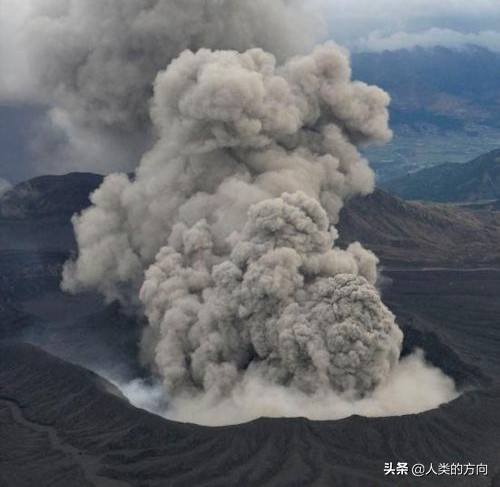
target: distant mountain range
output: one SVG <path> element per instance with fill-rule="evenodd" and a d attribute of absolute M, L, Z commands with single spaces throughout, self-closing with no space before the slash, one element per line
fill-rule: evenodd
<path fill-rule="evenodd" d="M 494 202 L 500 200 L 500 148 L 481 156 L 467 163 L 459 164 L 447 163 L 417 171 L 384 183 L 383 187 L 392 193 L 408 200 L 419 200 L 448 203 L 477 203 Z"/>
<path fill-rule="evenodd" d="M 353 70 L 356 77 L 382 87 L 392 95 L 392 120 L 395 125 L 425 123 L 434 125 L 444 130 L 460 129 L 472 120 L 496 127 L 500 125 L 498 114 L 500 110 L 500 85 L 498 81 L 500 73 L 500 55 L 483 48 L 472 46 L 462 49 L 450 49 L 442 47 L 405 49 L 378 53 L 359 53 L 352 56 Z"/>
<path fill-rule="evenodd" d="M 466 162 L 482 152 L 492 150 L 500 146 L 499 124 L 500 118 L 500 54 L 478 47 L 471 46 L 463 49 L 448 49 L 442 47 L 354 54 L 352 58 L 354 77 L 382 87 L 391 95 L 390 123 L 395 135 L 391 143 L 383 147 L 368 149 L 367 155 L 376 171 L 380 181 L 384 182 L 417 170 L 446 162 Z"/>

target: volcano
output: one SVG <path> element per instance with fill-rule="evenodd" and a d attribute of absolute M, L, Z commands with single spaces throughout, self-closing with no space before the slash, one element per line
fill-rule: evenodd
<path fill-rule="evenodd" d="M 37 209 L 37 225 L 29 225 L 36 218 L 27 210 L 3 215 L 1 224 L 12 236 L 23 235 L 22 249 L 13 249 L 12 241 L 3 245 L 0 262 L 2 268 L 0 403 L 0 485 L 9 487 L 38 486 L 232 486 L 236 483 L 251 486 L 373 486 L 402 485 L 399 478 L 384 475 L 385 462 L 433 465 L 459 463 L 488 464 L 488 477 L 455 477 L 453 486 L 499 486 L 500 401 L 498 348 L 500 340 L 500 270 L 495 265 L 497 214 L 404 202 L 383 192 L 350 201 L 341 214 L 342 234 L 376 250 L 383 263 L 382 295 L 404 333 L 403 356 L 420 347 L 428 360 L 453 378 L 463 394 L 457 400 L 421 414 L 381 418 L 350 417 L 339 421 L 311 421 L 303 418 L 261 419 L 240 425 L 213 428 L 173 422 L 133 407 L 113 384 L 90 370 L 108 371 L 114 367 L 131 377 L 144 373 L 136 362 L 140 325 L 116 305 L 104 305 L 95 295 L 67 296 L 58 289 L 62 265 L 74 248 L 68 215 L 87 206 L 86 197 L 58 217 L 58 205 L 65 207 L 64 191 L 40 190 L 37 197 L 46 201 L 47 214 Z M 458 265 L 451 266 L 446 253 L 449 243 L 473 228 L 477 230 L 477 261 L 466 245 L 451 247 Z M 450 485 L 450 477 L 404 478 L 405 485 Z M 60 231 L 68 236 L 68 240 L 51 240 L 54 217 L 60 222 Z M 72 186 L 74 176 L 54 178 L 57 187 Z M 99 182 L 85 177 L 89 191 Z M 384 215 L 384 227 L 374 219 L 376 214 Z M 28 208 L 18 192 L 18 207 Z"/>

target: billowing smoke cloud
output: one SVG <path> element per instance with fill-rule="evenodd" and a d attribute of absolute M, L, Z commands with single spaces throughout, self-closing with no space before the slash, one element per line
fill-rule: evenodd
<path fill-rule="evenodd" d="M 33 88 L 31 84 L 31 77 L 28 73 L 28 62 L 26 58 L 26 51 L 20 47 L 22 35 L 21 34 L 22 27 L 28 14 L 29 8 L 28 2 L 24 0 L 0 0 L 0 104 L 10 101 L 18 99 L 25 101 L 30 100 L 32 94 Z"/>
<path fill-rule="evenodd" d="M 185 49 L 212 48 L 231 48 L 242 50 L 256 46 L 270 50 L 282 58 L 311 48 L 316 35 L 321 29 L 320 23 L 304 13 L 299 1 L 277 0 L 270 2 L 266 0 L 133 0 L 0 0 L 6 19 L 6 35 L 5 64 L 1 59 L 0 98 L 18 93 L 25 100 L 28 88 L 33 98 L 50 106 L 46 123 L 34 145 L 40 164 L 54 172 L 76 168 L 104 172 L 134 168 L 139 157 L 149 145 L 152 138 L 148 104 L 152 94 L 152 84 L 157 74 Z M 27 79 L 34 81 L 20 93 L 19 82 Z"/>
<path fill-rule="evenodd" d="M 333 236 L 328 231 L 327 215 L 315 199 L 298 192 L 262 202 L 251 207 L 248 222 L 243 230 L 241 239 L 233 248 L 229 258 L 214 266 L 213 245 L 209 227 L 204 221 L 183 233 L 181 245 L 177 252 L 170 247 L 162 248 L 156 262 L 147 272 L 141 294 L 155 337 L 154 359 L 163 376 L 167 391 L 174 395 L 204 391 L 218 398 L 227 396 L 247 373 L 254 374 L 276 384 L 286 385 L 308 393 L 332 389 L 342 392 L 356 392 L 362 395 L 371 391 L 385 379 L 399 357 L 402 334 L 395 324 L 393 315 L 383 306 L 376 291 L 362 275 L 374 279 L 376 258 L 358 245 L 349 247 L 346 251 L 333 249 Z"/>
<path fill-rule="evenodd" d="M 222 1 L 204 0 L 138 0 L 134 1 L 112 0 L 59 0 L 34 3 L 28 33 L 32 58 L 42 88 L 78 124 L 127 131 L 142 129 L 148 122 L 148 101 L 151 95 L 151 86 L 156 74 L 183 50 L 201 47 L 245 49 L 250 46 L 259 46 L 285 56 L 301 50 L 311 43 L 313 28 L 300 19 L 301 29 L 296 29 L 300 13 L 281 0 L 270 3 L 263 0 L 248 2 L 241 0 Z"/>
<path fill-rule="evenodd" d="M 111 175 L 91 198 L 95 206 L 74 221 L 81 254 L 78 261 L 65 269 L 65 287 L 71 290 L 98 288 L 109 300 L 118 299 L 126 303 L 136 299 L 146 269 L 169 238 L 173 243 L 181 238 L 181 224 L 188 228 L 205 219 L 214 238 L 214 255 L 228 256 L 230 243 L 226 240 L 243 227 L 249 206 L 265 199 L 300 190 L 321 202 L 332 222 L 336 221 L 344 199 L 358 193 L 369 193 L 373 188 L 373 174 L 353 144 L 389 139 L 387 105 L 390 98 L 380 89 L 351 81 L 348 57 L 337 47 L 333 45 L 316 49 L 311 56 L 294 58 L 284 66 L 276 68 L 274 56 L 257 49 L 240 54 L 234 51 L 187 51 L 156 79 L 152 113 L 160 138 L 155 148 L 144 157 L 132 183 L 125 174 Z"/>
<path fill-rule="evenodd" d="M 249 401 L 259 389 L 293 400 L 293 405 L 280 411 L 308 414 L 307 400 L 331 403 L 331 416 L 339 415 L 334 405 L 363 400 L 397 380 L 402 334 L 375 289 L 377 257 L 357 243 L 344 250 L 335 247 L 337 233 L 333 225 L 346 198 L 373 190 L 373 174 L 356 146 L 389 140 L 387 94 L 378 88 L 351 80 L 348 55 L 334 43 L 315 48 L 310 55 L 294 57 L 280 65 L 274 56 L 258 48 L 245 51 L 186 50 L 156 77 L 151 113 L 159 139 L 153 149 L 144 156 L 133 178 L 123 174 L 110 175 L 91 198 L 93 206 L 73 219 L 79 248 L 78 259 L 65 265 L 63 287 L 70 292 L 96 288 L 107 298 L 143 310 L 149 322 L 143 341 L 143 356 L 162 380 L 170 401 L 170 415 L 178 418 L 202 404 L 215 412 L 198 420 L 216 423 L 222 410 L 237 406 L 242 397 Z M 265 404 L 254 397 L 256 407 L 247 409 L 243 416 L 266 414 Z M 428 400 L 433 407 L 447 397 L 450 387 Z M 430 371 L 430 382 L 449 385 L 436 370 Z M 420 356 L 415 357 L 419 372 L 428 370 Z"/>

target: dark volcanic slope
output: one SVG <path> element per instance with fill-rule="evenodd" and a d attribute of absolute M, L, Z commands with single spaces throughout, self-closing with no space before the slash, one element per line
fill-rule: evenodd
<path fill-rule="evenodd" d="M 108 392 L 106 383 L 84 369 L 65 363 L 29 346 L 0 344 L 1 367 L 0 372 L 0 481 L 1 487 L 146 486 L 193 487 L 198 486 L 351 487 L 403 485 L 399 480 L 382 476 L 384 462 L 399 461 L 414 463 L 459 462 L 488 463 L 491 476 L 455 478 L 452 485 L 449 477 L 404 478 L 404 486 L 499 486 L 493 479 L 500 462 L 500 389 L 496 388 L 466 394 L 454 402 L 418 416 L 378 419 L 354 417 L 334 422 L 313 422 L 302 419 L 260 420 L 234 427 L 210 428 L 174 423 L 133 408 L 120 398 Z"/>
<path fill-rule="evenodd" d="M 68 218 L 74 213 L 89 205 L 89 194 L 98 187 L 104 177 L 91 173 L 71 173 L 63 176 L 41 176 L 19 184 L 6 193 L 2 198 L 0 205 L 0 217 L 9 219 L 36 218 L 53 216 L 60 218 Z"/>
<path fill-rule="evenodd" d="M 476 202 L 496 200 L 500 200 L 500 149 L 497 149 L 464 164 L 454 164 L 448 163 L 424 169 L 385 183 L 384 187 L 391 192 L 403 198 L 411 200 L 419 200 L 439 202 Z"/>
<path fill-rule="evenodd" d="M 410 265 L 415 264 L 461 265 L 500 264 L 500 212 L 476 212 L 451 206 L 439 205 L 426 205 L 414 202 L 406 202 L 378 189 L 370 196 L 353 198 L 342 211 L 338 228 L 343 243 L 358 241 L 375 252 L 384 264 Z"/>
<path fill-rule="evenodd" d="M 90 205 L 89 194 L 97 188 L 102 180 L 102 176 L 89 173 L 73 173 L 62 176 L 43 176 L 18 184 L 0 198 L 0 249 L 51 250 L 67 250 L 74 247 L 74 239 L 70 219 L 73 214 L 78 212 Z"/>
<path fill-rule="evenodd" d="M 398 322 L 405 332 L 405 346 L 418 346 L 426 351 L 427 358 L 444 370 L 458 382 L 500 383 L 500 269 L 409 269 L 385 269 L 384 276 L 390 280 L 383 288 L 383 300 L 397 316 Z"/>

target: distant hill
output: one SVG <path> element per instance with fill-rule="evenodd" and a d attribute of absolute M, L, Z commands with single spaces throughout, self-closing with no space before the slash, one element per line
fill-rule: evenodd
<path fill-rule="evenodd" d="M 72 226 L 70 220 L 72 215 L 79 212 L 90 205 L 89 195 L 102 183 L 103 176 L 90 173 L 71 173 L 63 176 L 41 176 L 16 185 L 0 197 L 0 249 L 66 251 L 74 248 L 75 244 Z"/>
<path fill-rule="evenodd" d="M 427 168 L 387 182 L 384 185 L 385 189 L 405 199 L 455 203 L 477 203 L 500 200 L 500 148 L 481 156 L 467 163 L 461 164 L 446 163 L 432 168 Z"/>
<path fill-rule="evenodd" d="M 475 211 L 450 205 L 432 204 L 404 201 L 381 190 L 376 190 L 372 195 L 351 199 L 341 213 L 338 227 L 342 244 L 358 241 L 375 252 L 384 264 L 391 265 L 411 264 L 440 265 L 471 265 L 500 263 L 500 212 L 490 211 Z"/>
<path fill-rule="evenodd" d="M 18 184 L 0 198 L 0 218 L 12 220 L 23 219 L 28 217 L 35 218 L 54 216 L 61 218 L 66 218 L 90 204 L 89 194 L 99 186 L 103 179 L 101 175 L 90 173 L 72 173 L 62 176 L 40 176 Z"/>

